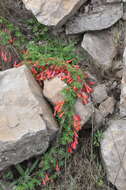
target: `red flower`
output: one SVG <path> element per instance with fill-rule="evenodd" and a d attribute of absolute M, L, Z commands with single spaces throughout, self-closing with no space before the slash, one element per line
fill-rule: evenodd
<path fill-rule="evenodd" d="M 57 168 L 55 168 L 58 173 L 60 170 L 59 165 L 57 160 L 56 167 Z"/>
<path fill-rule="evenodd" d="M 31 70 L 33 74 L 37 74 L 37 72 L 34 66 L 33 68 L 32 66 Z"/>
<path fill-rule="evenodd" d="M 71 144 L 72 149 L 74 149 L 75 150 L 77 145 L 75 141 Z"/>
<path fill-rule="evenodd" d="M 93 89 L 89 87 L 86 83 L 84 83 L 84 87 L 85 91 L 89 94 L 93 92 Z"/>
<path fill-rule="evenodd" d="M 66 63 L 72 63 L 73 60 L 71 59 L 72 60 L 67 60 Z"/>
<path fill-rule="evenodd" d="M 48 174 L 46 174 L 45 178 L 45 182 L 48 182 L 50 180 L 48 176 Z"/>
<path fill-rule="evenodd" d="M 13 65 L 13 67 L 17 68 L 23 65 L 21 64 L 23 63 L 17 63 L 17 61 L 15 61 Z"/>
<path fill-rule="evenodd" d="M 71 153 L 73 153 L 72 149 L 69 145 L 68 150 L 68 152 Z"/>
<path fill-rule="evenodd" d="M 64 113 L 63 111 L 59 116 L 61 119 L 63 117 Z"/>
<path fill-rule="evenodd" d="M 43 186 L 44 185 L 46 185 L 46 182 L 44 178 L 42 181 Z"/>
<path fill-rule="evenodd" d="M 58 102 L 55 107 L 54 109 L 55 111 L 54 110 L 54 115 L 55 117 L 56 113 L 58 113 L 62 111 L 62 108 L 64 104 L 64 101 L 60 101 L 62 102 Z"/>

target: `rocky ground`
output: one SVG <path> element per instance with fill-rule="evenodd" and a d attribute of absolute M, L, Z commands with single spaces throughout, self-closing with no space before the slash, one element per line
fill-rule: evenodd
<path fill-rule="evenodd" d="M 125 127 L 126 125 L 126 71 L 126 48 L 125 50 L 126 40 L 125 1 L 117 0 L 103 0 L 77 1 L 76 4 L 72 0 L 65 11 L 64 6 L 59 0 L 59 8 L 49 3 L 45 6 L 36 5 L 36 9 L 34 9 L 34 1 L 31 3 L 23 0 L 24 4 L 20 1 L 13 4 L 13 0 L 8 4 L 4 1 L 0 1 L 0 9 L 7 12 L 1 11 L 1 15 L 5 16 L 18 25 L 26 36 L 28 40 L 33 40 L 34 36 L 32 30 L 22 19 L 22 15 L 18 13 L 20 9 L 26 18 L 33 18 L 33 15 L 24 8 L 30 9 L 39 21 L 49 27 L 49 34 L 64 40 L 69 43 L 71 39 L 76 41 L 76 53 L 81 57 L 79 64 L 82 70 L 86 71 L 96 82 L 93 92 L 87 105 L 83 105 L 77 100 L 75 107 L 76 113 L 80 115 L 82 123 L 80 124 L 85 127 L 80 132 L 79 145 L 73 157 L 67 161 L 63 172 L 60 178 L 54 183 L 42 189 L 53 189 L 64 190 L 68 189 L 75 190 L 116 190 L 126 190 L 126 166 L 125 162 L 126 158 L 126 145 L 125 141 L 126 131 Z M 38 126 L 42 121 L 38 119 L 42 114 L 43 122 L 43 131 L 38 127 L 35 132 L 31 125 L 31 134 L 27 128 L 22 129 L 21 133 L 26 133 L 23 142 L 27 141 L 27 146 L 31 151 L 31 141 L 34 145 L 34 149 L 30 153 L 25 150 L 20 140 L 21 136 L 19 138 L 15 129 L 15 139 L 11 139 L 11 134 L 9 131 L 9 137 L 5 135 L 7 139 L 3 148 L 6 149 L 8 154 L 0 152 L 2 160 L 0 163 L 0 169 L 12 164 L 20 162 L 34 155 L 47 150 L 50 139 L 57 132 L 57 125 L 54 120 L 53 129 L 50 121 L 50 116 L 43 115 L 44 111 L 40 109 L 39 97 L 40 89 L 33 90 L 34 82 L 29 84 L 25 78 L 29 81 L 26 68 L 19 69 L 23 72 L 20 77 L 24 76 L 25 83 L 14 83 L 13 79 L 17 77 L 20 82 L 19 77 L 14 71 L 1 71 L 0 78 L 2 82 L 1 87 L 1 102 L 4 100 L 6 107 L 5 114 L 3 111 L 3 105 L 0 105 L 1 121 L 7 126 L 3 118 L 9 113 L 9 123 L 12 124 L 11 128 L 20 125 L 24 125 L 27 119 L 34 124 L 33 111 L 37 118 Z M 55 78 L 49 81 L 45 81 L 43 92 L 44 96 L 52 105 L 59 100 L 62 100 L 61 91 L 65 85 L 60 79 Z M 21 100 L 18 92 L 18 99 L 15 98 L 18 104 L 15 108 L 12 101 L 8 104 L 9 97 L 11 101 L 11 95 L 17 94 L 19 85 L 24 95 L 29 93 L 29 97 L 34 97 L 32 101 L 32 98 Z M 28 106 L 32 111 L 32 115 L 27 115 L 23 122 L 19 122 L 24 115 L 22 115 L 21 105 L 24 105 L 26 101 L 29 102 Z M 12 152 L 13 140 L 17 141 L 15 145 L 18 157 L 15 158 L 14 151 Z M 38 40 L 38 44 L 48 43 L 48 40 Z M 11 84 L 17 87 L 15 93 Z M 15 109 L 19 110 L 17 116 L 15 116 Z M 15 12 L 10 12 L 14 9 L 12 5 L 15 5 Z M 6 90 L 4 87 L 7 82 L 8 84 Z M 6 160 L 9 156 L 13 160 Z M 11 116 L 8 110 L 12 109 Z M 58 18 L 53 12 L 57 12 Z M 44 143 L 40 142 L 44 137 Z M 10 145 L 7 144 L 9 138 Z M 19 153 L 24 152 L 23 156 Z M 50 9 L 50 6 L 56 9 Z M 0 138 L 3 140 L 3 134 Z M 37 135 L 37 141 L 34 139 Z M 9 96 L 7 92 L 11 92 Z M 32 140 L 28 140 L 30 136 Z M 8 81 L 11 81 L 10 86 Z M 55 19 L 51 16 L 54 15 Z M 8 7 L 10 9 L 4 9 Z M 41 146 L 39 148 L 37 144 Z"/>

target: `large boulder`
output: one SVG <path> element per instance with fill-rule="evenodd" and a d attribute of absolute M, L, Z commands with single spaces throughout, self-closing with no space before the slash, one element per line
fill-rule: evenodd
<path fill-rule="evenodd" d="M 103 136 L 103 139 L 101 143 L 101 152 L 104 163 L 105 168 L 106 168 L 108 180 L 119 190 L 126 190 L 126 120 L 114 120 L 112 121 L 111 121 L 108 128 L 105 132 Z"/>
<path fill-rule="evenodd" d="M 42 153 L 46 151 L 49 145 L 50 140 L 54 137 L 58 129 L 57 124 L 54 119 L 50 108 L 43 97 L 41 89 L 26 66 L 21 66 L 21 67 L 8 70 L 0 72 L 0 170 L 4 169 L 4 168 L 13 164 L 16 164 L 31 157 Z"/>
<path fill-rule="evenodd" d="M 32 11 L 32 12 L 40 23 L 41 23 L 48 26 L 52 26 L 63 25 L 69 17 L 75 13 L 86 0 L 51 0 L 22 0 L 24 3 L 27 9 Z"/>
<path fill-rule="evenodd" d="M 116 3 L 118 4 L 108 4 L 99 6 L 92 10 L 94 11 L 90 12 L 78 15 L 79 16 L 74 17 L 67 23 L 66 28 L 66 34 L 75 34 L 82 33 L 88 31 L 94 31 L 106 29 L 110 27 L 118 21 L 123 15 L 123 5 L 120 3 Z"/>
<path fill-rule="evenodd" d="M 113 39 L 113 35 L 107 31 L 98 31 L 100 32 L 90 33 L 85 34 L 81 46 L 82 44 L 82 48 L 84 48 L 84 50 L 88 52 L 88 53 L 94 60 L 94 64 L 96 64 L 96 66 L 101 67 L 105 69 L 111 68 L 113 59 L 114 58 L 117 52 L 116 50 L 116 46 Z"/>

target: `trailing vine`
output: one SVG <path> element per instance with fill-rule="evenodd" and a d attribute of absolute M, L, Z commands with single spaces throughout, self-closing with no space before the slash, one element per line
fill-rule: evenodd
<path fill-rule="evenodd" d="M 25 63 L 29 67 L 33 75 L 42 88 L 44 80 L 50 80 L 56 77 L 58 77 L 67 84 L 67 87 L 62 90 L 64 100 L 55 104 L 54 109 L 54 116 L 58 122 L 60 127 L 57 137 L 56 141 L 42 157 L 41 160 L 37 160 L 30 169 L 25 172 L 21 166 L 17 165 L 16 167 L 21 177 L 14 182 L 16 186 L 16 190 L 34 190 L 36 186 L 41 185 L 45 186 L 47 183 L 51 182 L 59 176 L 64 169 L 64 166 L 67 159 L 73 154 L 76 149 L 78 144 L 79 132 L 81 129 L 81 120 L 80 116 L 75 113 L 75 104 L 78 98 L 81 99 L 83 104 L 87 104 L 89 100 L 90 94 L 93 90 L 92 87 L 95 83 L 85 72 L 85 75 L 77 63 L 78 59 L 74 58 L 73 52 L 71 58 L 69 54 L 72 50 L 72 46 L 65 47 L 61 48 L 58 47 L 56 53 L 56 46 L 53 50 L 54 43 L 56 45 L 56 42 L 53 42 L 53 46 L 49 46 L 50 50 L 49 54 L 42 46 L 37 45 L 33 42 L 28 44 L 27 48 L 24 50 L 20 49 L 20 44 L 24 43 L 24 38 L 17 29 L 15 33 L 9 32 L 13 30 L 13 26 L 11 25 L 6 29 L 7 22 L 0 19 L 0 25 L 2 29 L 0 32 L 0 39 L 2 39 L 2 47 L 0 51 L 0 57 L 2 65 L 6 65 L 7 63 L 11 63 L 13 67 L 18 67 Z M 19 56 L 14 57 L 10 52 L 6 51 L 8 46 L 9 46 L 17 52 L 20 53 L 20 59 L 16 58 Z M 61 53 L 58 59 L 58 53 Z M 63 55 L 62 51 L 66 52 Z M 57 51 L 60 49 L 60 52 Z"/>
<path fill-rule="evenodd" d="M 78 133 L 81 129 L 81 120 L 80 116 L 75 113 L 74 106 L 78 98 L 82 99 L 83 104 L 87 104 L 90 94 L 93 90 L 91 86 L 95 84 L 95 81 L 91 80 L 87 74 L 84 74 L 78 65 L 73 63 L 73 60 L 68 60 L 66 61 L 53 57 L 46 58 L 44 55 L 34 55 L 33 51 L 28 50 L 25 54 L 23 64 L 27 64 L 30 68 L 35 78 L 42 87 L 43 80 L 50 80 L 54 78 L 54 77 L 58 77 L 65 82 L 67 86 L 62 92 L 64 96 L 64 101 L 57 102 L 54 107 L 54 115 L 58 121 L 60 128 L 60 132 L 57 138 L 57 143 L 53 146 L 46 152 L 42 158 L 41 164 L 41 168 L 38 173 L 38 177 L 42 177 L 42 184 L 44 185 L 58 176 L 63 168 L 65 164 L 65 160 L 68 159 L 71 154 L 76 150 L 78 143 L 78 137 L 79 137 Z M 36 48 L 35 45 L 32 44 L 32 49 Z"/>

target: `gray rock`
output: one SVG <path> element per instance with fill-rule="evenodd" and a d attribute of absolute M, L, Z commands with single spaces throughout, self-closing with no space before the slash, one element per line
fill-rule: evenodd
<path fill-rule="evenodd" d="M 122 0 L 106 0 L 106 3 L 117 3 L 122 2 Z"/>
<path fill-rule="evenodd" d="M 106 117 L 108 115 L 113 113 L 114 112 L 115 100 L 113 97 L 108 97 L 105 101 L 100 104 L 99 109 L 99 110 L 104 117 Z"/>
<path fill-rule="evenodd" d="M 45 80 L 44 82 L 43 95 L 51 102 L 49 103 L 56 104 L 58 102 L 63 101 L 64 99 L 64 97 L 62 93 L 61 92 L 67 85 L 67 84 L 63 82 L 60 78 L 56 77 L 51 80 Z"/>
<path fill-rule="evenodd" d="M 32 12 L 35 16 L 39 22 L 45 25 L 52 26 L 63 25 L 69 17 L 75 13 L 81 6 L 87 0 L 68 0 L 70 1 L 62 0 L 55 0 L 51 1 L 43 0 L 23 0 L 24 3 L 27 9 L 32 11 Z"/>
<path fill-rule="evenodd" d="M 125 48 L 123 56 L 123 66 L 124 64 L 123 73 L 121 84 L 121 89 L 120 104 L 120 115 L 123 116 L 121 117 L 126 116 L 126 48 Z"/>
<path fill-rule="evenodd" d="M 94 110 L 93 105 L 92 103 L 87 103 L 89 104 L 84 105 L 81 100 L 78 99 L 75 105 L 75 113 L 79 115 L 81 119 L 81 126 L 82 126 L 90 119 L 92 115 Z"/>
<path fill-rule="evenodd" d="M 108 97 L 105 84 L 100 84 L 95 87 L 94 88 L 94 92 L 92 94 L 93 101 L 96 105 L 96 103 L 100 103 L 106 99 Z"/>
<path fill-rule="evenodd" d="M 123 6 L 123 16 L 122 18 L 125 22 L 126 18 L 126 3 L 124 3 Z M 125 2 L 126 2 L 126 1 L 125 0 Z"/>
<path fill-rule="evenodd" d="M 0 73 L 0 170 L 1 170 L 13 164 L 16 164 L 31 157 L 42 153 L 46 151 L 48 147 L 50 141 L 56 133 L 58 129 L 57 124 L 54 119 L 51 111 L 44 98 L 43 97 L 41 89 L 26 66 L 20 66 L 22 67 L 10 69 Z"/>
<path fill-rule="evenodd" d="M 107 29 L 108 28 L 115 24 L 123 15 L 123 5 L 120 3 L 116 3 L 118 4 L 108 4 L 97 7 L 90 13 L 82 14 L 78 16 L 75 17 L 68 22 L 66 26 L 66 34 L 75 34 L 82 33 L 87 31 L 91 31 Z"/>
<path fill-rule="evenodd" d="M 98 109 L 95 109 L 94 116 L 94 130 L 97 130 L 100 126 L 101 128 L 101 125 L 105 122 L 105 118 L 102 114 Z"/>
<path fill-rule="evenodd" d="M 114 185 L 115 185 L 118 190 L 126 190 L 126 120 L 113 120 L 109 125 L 108 129 L 105 131 L 103 139 L 101 143 L 101 151 L 102 157 L 107 173 L 108 180 Z"/>
<path fill-rule="evenodd" d="M 82 43 L 82 48 L 88 52 L 92 57 L 94 60 L 94 64 L 96 64 L 96 66 L 103 67 L 105 69 L 107 69 L 111 67 L 112 65 L 112 61 L 116 54 L 116 48 L 115 44 L 113 40 L 113 37 L 109 32 L 105 31 L 99 31 L 101 32 L 93 33 L 89 33 L 85 34 Z"/>

